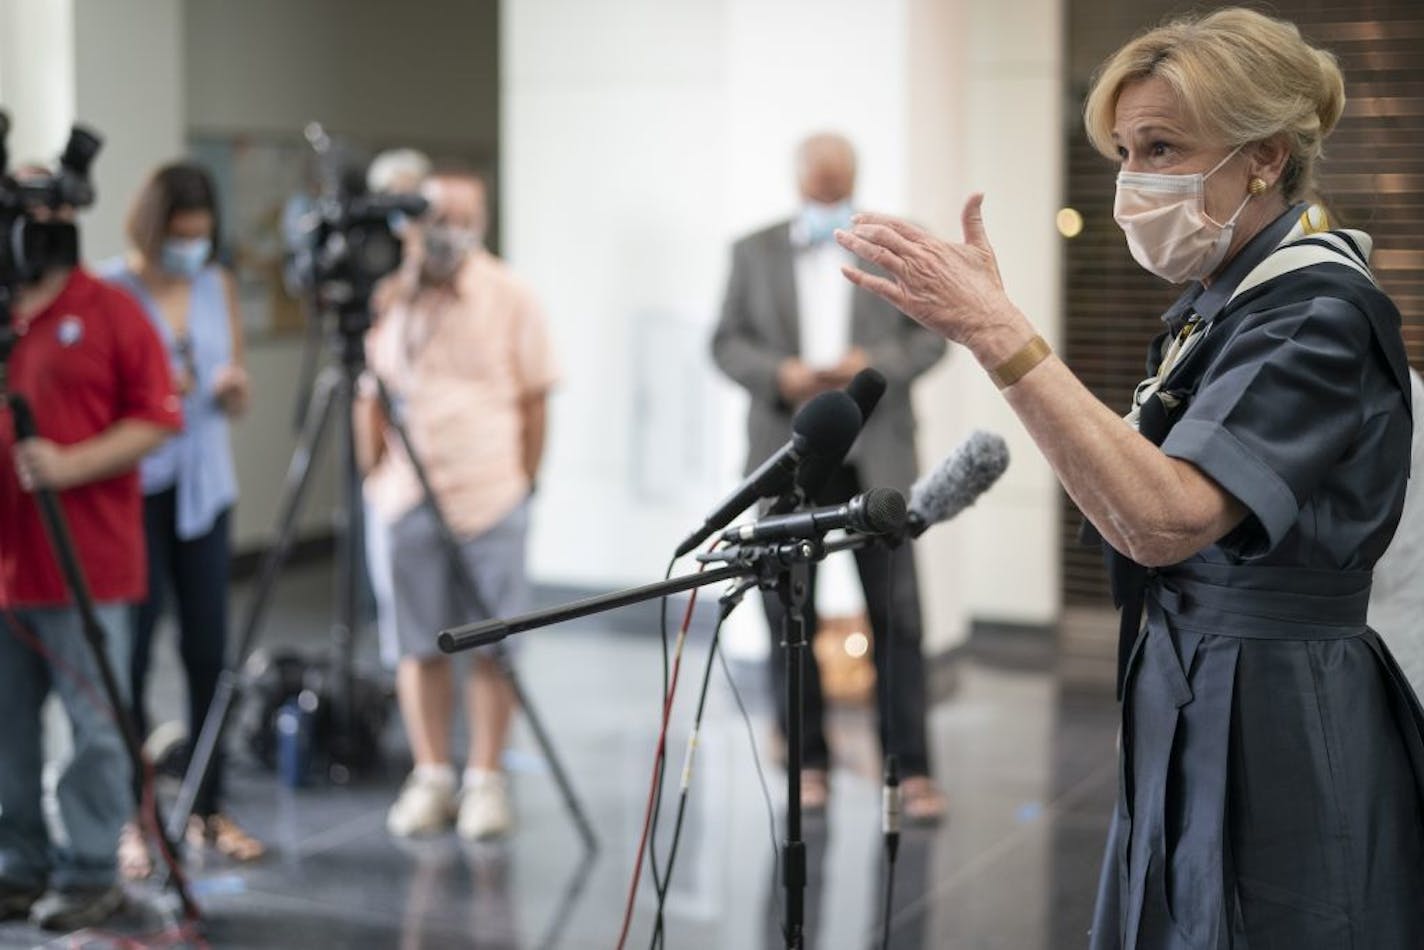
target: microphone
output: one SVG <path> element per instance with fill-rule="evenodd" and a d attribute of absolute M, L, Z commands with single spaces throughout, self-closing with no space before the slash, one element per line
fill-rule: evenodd
<path fill-rule="evenodd" d="M 917 538 L 931 526 L 951 519 L 976 501 L 1006 470 L 1009 460 L 1008 447 L 1001 436 L 977 429 L 934 469 L 924 475 L 912 486 L 906 528 L 907 537 Z"/>
<path fill-rule="evenodd" d="M 898 491 L 886 488 L 872 488 L 842 504 L 764 518 L 751 524 L 730 528 L 723 533 L 722 540 L 731 543 L 745 543 L 802 539 L 820 536 L 831 530 L 845 529 L 863 534 L 876 535 L 899 532 L 906 526 L 907 511 L 905 499 Z"/>
<path fill-rule="evenodd" d="M 887 389 L 887 381 L 883 374 L 872 368 L 866 368 L 856 374 L 844 390 L 856 404 L 862 414 L 863 422 L 868 421 L 875 408 Z"/>
<path fill-rule="evenodd" d="M 862 424 L 862 416 L 853 399 L 843 391 L 833 390 L 818 395 L 806 403 L 795 415 L 792 422 L 792 439 L 743 480 L 741 484 L 708 515 L 702 526 L 687 537 L 676 549 L 675 558 L 690 552 L 718 530 L 724 527 L 760 498 L 780 494 L 791 487 L 798 467 L 805 459 L 823 457 L 839 460 L 848 452 Z"/>
<path fill-rule="evenodd" d="M 863 429 L 887 388 L 887 381 L 881 373 L 870 367 L 857 373 L 843 391 L 856 403 L 861 413 Z M 795 483 L 809 503 L 813 502 L 836 469 L 842 464 L 846 453 L 836 456 L 827 456 L 808 458 L 797 468 Z M 770 509 L 769 514 L 779 514 L 790 510 L 792 505 L 779 503 Z"/>

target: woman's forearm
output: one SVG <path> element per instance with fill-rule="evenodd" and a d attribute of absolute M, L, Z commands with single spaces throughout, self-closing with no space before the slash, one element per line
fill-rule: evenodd
<path fill-rule="evenodd" d="M 1244 518 L 1245 508 L 1192 464 L 1167 456 L 1092 394 L 1060 359 L 1051 355 L 1003 393 L 1076 505 L 1114 548 L 1142 564 L 1156 566 L 1176 563 L 1216 541 Z M 1001 333 L 994 339 L 977 341 L 973 351 L 987 369 L 1000 365 L 1014 350 L 1017 340 L 1033 336 L 1025 319 L 1018 331 Z"/>

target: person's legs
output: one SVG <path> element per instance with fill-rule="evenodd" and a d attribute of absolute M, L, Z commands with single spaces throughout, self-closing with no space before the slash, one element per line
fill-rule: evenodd
<path fill-rule="evenodd" d="M 903 544 L 891 550 L 877 544 L 857 551 L 857 563 L 872 629 L 878 686 L 889 686 L 877 689 L 880 739 L 885 752 L 896 754 L 905 775 L 926 775 L 930 773 L 926 731 L 926 683 L 922 645 L 922 626 L 914 558 L 911 545 Z"/>
<path fill-rule="evenodd" d="M 50 866 L 49 841 L 41 805 L 41 777 L 42 765 L 40 708 L 50 688 L 50 668 L 30 640 L 38 631 L 17 629 L 17 623 L 30 626 L 25 616 L 0 611 L 0 737 L 0 919 L 27 913 L 31 902 L 46 883 Z"/>
<path fill-rule="evenodd" d="M 407 656 L 399 661 L 396 680 L 398 701 L 414 762 L 417 766 L 451 765 L 450 747 L 451 719 L 455 705 L 452 664 L 449 658 L 444 656 L 419 657 Z"/>
<path fill-rule="evenodd" d="M 465 696 L 470 738 L 466 768 L 487 772 L 501 771 L 501 761 L 516 705 L 515 697 L 508 680 L 492 656 L 479 652 L 468 666 L 465 682 Z"/>
<path fill-rule="evenodd" d="M 86 640 L 77 609 L 45 611 L 45 643 L 54 655 L 54 686 L 63 703 L 73 730 L 74 753 L 58 782 L 57 797 L 60 816 L 68 833 L 68 846 L 54 849 L 52 887 L 59 892 L 99 891 L 114 886 L 116 875 L 116 850 L 121 828 L 135 808 L 131 762 L 113 712 L 102 689 L 100 672 Z M 115 670 L 125 669 L 129 661 L 128 608 L 122 604 L 105 604 L 95 608 L 103 634 L 107 659 Z"/>
<path fill-rule="evenodd" d="M 806 644 L 803 667 L 803 805 L 818 806 L 824 805 L 826 776 L 830 763 L 830 753 L 824 730 L 824 700 L 818 663 L 812 646 L 819 622 L 816 606 L 817 570 L 812 566 L 803 614 Z M 787 723 L 786 669 L 787 651 L 783 644 L 782 622 L 785 613 L 775 591 L 763 591 L 762 599 L 771 641 L 770 685 L 774 696 L 780 734 L 785 738 Z M 853 469 L 842 465 L 830 477 L 812 502 L 816 505 L 838 504 L 851 498 L 859 488 Z"/>
<path fill-rule="evenodd" d="M 433 520 L 423 507 L 407 513 L 390 526 L 391 578 L 396 632 L 401 653 L 396 676 L 397 696 L 415 767 L 388 814 L 388 830 L 399 837 L 443 831 L 455 815 L 457 783 L 450 750 L 451 721 L 455 706 L 453 675 L 450 659 L 436 652 L 433 633 L 444 623 L 446 596 L 444 559 Z"/>
<path fill-rule="evenodd" d="M 174 567 L 173 550 L 176 527 L 176 490 L 171 489 L 144 497 L 144 528 L 148 569 L 148 591 L 145 600 L 131 609 L 132 627 L 132 648 L 128 667 L 116 670 L 117 675 L 127 672 L 130 703 L 134 723 L 140 737 L 149 735 L 149 723 L 146 708 L 146 680 L 151 660 L 152 640 L 164 607 Z"/>
<path fill-rule="evenodd" d="M 375 606 L 378 643 L 381 660 L 387 668 L 394 669 L 399 665 L 401 652 L 398 631 L 390 548 L 390 528 L 373 505 L 363 501 L 364 549 L 367 577 Z"/>
<path fill-rule="evenodd" d="M 857 552 L 857 562 L 872 628 L 877 680 L 877 705 L 880 739 L 884 753 L 896 755 L 901 772 L 906 816 L 914 819 L 931 820 L 942 816 L 947 802 L 933 781 L 928 751 L 926 674 L 922 645 L 922 622 L 914 557 L 911 545 L 906 543 L 890 549 L 875 544 Z"/>
<path fill-rule="evenodd" d="M 179 621 L 179 649 L 187 678 L 189 736 L 199 736 L 226 660 L 230 568 L 229 511 L 223 511 L 207 534 L 192 540 L 175 540 L 173 562 L 173 588 Z M 220 748 L 215 754 L 207 780 L 195 801 L 194 813 L 202 818 L 215 814 L 219 809 L 224 759 Z"/>
<path fill-rule="evenodd" d="M 473 839 L 507 834 L 514 822 L 501 762 L 517 700 L 499 656 L 489 650 L 480 650 L 471 659 L 464 685 L 470 737 L 458 824 L 460 835 Z M 451 622 L 494 616 L 509 616 L 527 609 L 529 597 L 525 566 L 528 523 L 527 504 L 522 504 L 493 527 L 461 545 L 463 577 L 452 570 L 450 578 L 454 613 Z M 500 644 L 504 662 L 513 662 L 514 645 Z M 468 590 L 471 581 L 477 591 Z"/>
<path fill-rule="evenodd" d="M 818 663 L 811 646 L 818 623 L 815 601 L 817 573 L 813 565 L 803 615 L 807 645 L 804 651 L 803 700 L 803 768 L 824 773 L 830 766 L 830 753 L 824 730 L 824 703 Z M 775 591 L 762 591 L 762 601 L 770 639 L 769 685 L 773 695 L 779 733 L 785 739 L 788 717 L 788 698 L 786 694 L 787 649 L 784 645 L 782 623 L 785 612 Z"/>
<path fill-rule="evenodd" d="M 193 540 L 175 540 L 173 573 L 174 591 L 179 621 L 179 646 L 188 686 L 188 728 L 190 738 L 200 735 L 226 662 L 231 555 L 230 509 L 222 512 L 207 533 Z M 205 783 L 198 792 L 189 824 L 189 841 L 214 846 L 220 853 L 241 861 L 255 860 L 265 854 L 265 847 L 222 811 L 225 758 L 221 744 L 214 754 Z"/>

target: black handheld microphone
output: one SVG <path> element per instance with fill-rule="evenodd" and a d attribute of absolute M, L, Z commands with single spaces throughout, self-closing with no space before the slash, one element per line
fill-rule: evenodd
<path fill-rule="evenodd" d="M 873 368 L 866 368 L 857 373 L 847 385 L 844 390 L 861 410 L 863 421 L 868 421 L 887 388 L 888 384 L 883 374 Z"/>
<path fill-rule="evenodd" d="M 906 500 L 898 491 L 886 488 L 872 488 L 842 504 L 764 518 L 754 523 L 728 529 L 722 535 L 723 540 L 732 543 L 747 543 L 806 539 L 821 536 L 829 531 L 842 528 L 859 533 L 875 535 L 898 532 L 905 527 L 907 514 Z"/>
<path fill-rule="evenodd" d="M 846 452 L 836 456 L 816 456 L 805 459 L 797 469 L 795 483 L 808 503 L 813 503 L 831 476 L 843 463 L 845 455 L 849 452 L 849 445 Z M 887 381 L 881 373 L 871 367 L 858 372 L 844 390 L 860 410 L 862 419 L 861 431 L 887 389 Z M 788 503 L 778 503 L 768 510 L 768 514 L 780 514 L 791 510 L 792 505 Z"/>
<path fill-rule="evenodd" d="M 708 515 L 701 527 L 687 537 L 676 549 L 675 556 L 680 557 L 690 552 L 718 530 L 724 527 L 759 499 L 780 494 L 792 485 L 798 466 L 807 458 L 820 457 L 843 458 L 858 433 L 862 423 L 860 411 L 851 397 L 842 391 L 836 390 L 816 395 L 793 416 L 792 439 L 743 480 L 741 484 Z"/>
<path fill-rule="evenodd" d="M 976 501 L 1006 470 L 1009 460 L 1008 447 L 1001 436 L 977 429 L 935 468 L 920 478 L 911 489 L 906 530 L 907 537 L 917 538 L 931 526 L 951 519 Z"/>

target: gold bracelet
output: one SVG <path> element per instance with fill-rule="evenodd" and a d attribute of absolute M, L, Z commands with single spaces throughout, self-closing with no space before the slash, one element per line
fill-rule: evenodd
<path fill-rule="evenodd" d="M 1014 384 L 1045 359 L 1052 354 L 1052 349 L 1040 335 L 1036 335 L 1011 356 L 988 374 L 998 388 L 1004 389 Z"/>

